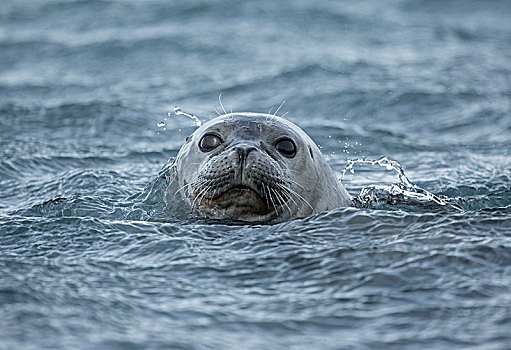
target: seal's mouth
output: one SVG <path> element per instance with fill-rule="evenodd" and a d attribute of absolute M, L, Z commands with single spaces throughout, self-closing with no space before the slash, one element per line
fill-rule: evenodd
<path fill-rule="evenodd" d="M 222 216 L 237 220 L 253 222 L 256 221 L 266 221 L 270 216 L 277 215 L 278 208 L 270 201 L 266 199 L 264 191 L 260 192 L 253 186 L 237 184 L 226 187 L 209 198 L 205 196 L 196 201 L 198 208 L 208 215 Z"/>
<path fill-rule="evenodd" d="M 237 217 L 243 214 L 252 213 L 265 214 L 274 210 L 274 207 L 269 205 L 264 196 L 258 191 L 252 187 L 247 185 L 233 185 L 211 198 L 204 198 L 200 203 L 201 206 L 227 210 L 235 212 L 236 215 L 232 214 Z"/>
<path fill-rule="evenodd" d="M 238 185 L 231 187 L 214 197 L 209 200 L 212 201 L 222 201 L 240 197 L 254 197 L 254 199 L 258 199 L 263 201 L 263 199 L 259 192 L 253 188 L 249 186 L 243 185 Z"/>

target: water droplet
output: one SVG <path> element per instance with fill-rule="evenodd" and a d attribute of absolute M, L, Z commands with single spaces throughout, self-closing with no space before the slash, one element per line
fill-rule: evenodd
<path fill-rule="evenodd" d="M 182 110 L 180 107 L 176 106 L 175 108 L 174 106 L 174 113 L 179 116 L 182 115 L 187 117 L 193 120 L 195 125 L 195 126 L 200 127 L 202 124 L 202 122 L 193 114 L 188 113 L 183 111 Z M 171 114 L 171 112 L 169 112 L 169 117 Z"/>

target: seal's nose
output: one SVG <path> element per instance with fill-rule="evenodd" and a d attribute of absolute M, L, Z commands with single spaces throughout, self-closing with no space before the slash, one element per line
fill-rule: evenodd
<path fill-rule="evenodd" d="M 250 145 L 237 145 L 235 148 L 238 154 L 238 158 L 240 165 L 244 163 L 250 152 L 256 149 L 254 146 Z"/>

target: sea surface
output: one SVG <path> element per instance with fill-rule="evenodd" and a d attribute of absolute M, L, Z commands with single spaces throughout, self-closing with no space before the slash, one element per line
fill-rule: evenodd
<path fill-rule="evenodd" d="M 2 0 L 0 4 L 0 349 L 511 349 L 511 2 L 507 0 L 269 1 L 122 1 Z M 342 182 L 355 198 L 366 188 L 388 188 L 401 181 L 396 171 L 367 162 L 349 163 L 355 159 L 375 160 L 385 157 L 400 164 L 407 177 L 419 188 L 450 201 L 448 205 L 428 205 L 415 201 L 366 201 L 365 205 L 340 209 L 276 225 L 257 225 L 177 219 L 161 210 L 163 199 L 146 193 L 168 159 L 174 157 L 195 126 L 191 119 L 173 113 L 175 105 L 205 121 L 223 112 L 218 95 L 227 111 L 269 112 L 285 102 L 278 114 L 299 125 L 317 142 L 339 178 L 350 163 L 354 172 L 346 171 Z"/>

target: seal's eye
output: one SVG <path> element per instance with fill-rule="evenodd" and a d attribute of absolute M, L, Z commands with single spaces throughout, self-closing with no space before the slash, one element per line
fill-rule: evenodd
<path fill-rule="evenodd" d="M 217 135 L 211 134 L 207 134 L 202 137 L 202 138 L 199 143 L 199 148 L 204 152 L 208 152 L 214 149 L 219 146 L 222 142 L 222 140 Z"/>
<path fill-rule="evenodd" d="M 276 142 L 275 146 L 276 148 L 280 153 L 289 158 L 293 158 L 295 156 L 296 152 L 296 147 L 294 143 L 291 139 L 282 139 Z"/>

